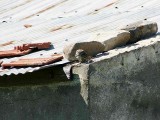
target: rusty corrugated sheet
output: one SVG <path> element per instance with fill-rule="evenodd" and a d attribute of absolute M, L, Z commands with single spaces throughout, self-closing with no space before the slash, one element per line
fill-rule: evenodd
<path fill-rule="evenodd" d="M 159 0 L 80 0 L 45 0 L 41 1 L 37 0 L 1 0 L 0 3 L 0 50 L 7 50 L 11 49 L 15 46 L 20 45 L 25 43 L 44 42 L 48 41 L 52 43 L 54 47 L 49 50 L 44 50 L 32 53 L 21 57 L 7 58 L 1 59 L 6 63 L 13 60 L 21 58 L 32 58 L 41 57 L 42 53 L 43 55 L 48 56 L 54 53 L 62 53 L 63 46 L 69 42 L 78 41 L 84 41 L 89 38 L 92 33 L 96 31 L 104 31 L 116 29 L 124 25 L 140 20 L 151 20 L 156 22 L 160 25 L 160 5 Z M 7 75 L 16 74 L 30 72 L 52 66 L 62 64 L 63 64 L 69 61 L 65 60 L 53 64 L 40 67 L 16 68 L 0 70 L 0 76 Z"/>

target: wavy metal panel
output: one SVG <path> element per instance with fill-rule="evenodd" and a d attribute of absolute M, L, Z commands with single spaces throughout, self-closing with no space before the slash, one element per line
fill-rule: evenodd
<path fill-rule="evenodd" d="M 15 46 L 20 45 L 23 43 L 41 42 L 48 41 L 52 42 L 53 48 L 49 50 L 44 50 L 23 56 L 28 58 L 39 57 L 43 54 L 46 56 L 55 53 L 62 53 L 63 46 L 69 42 L 80 41 L 84 41 L 89 38 L 92 33 L 96 31 L 104 31 L 116 29 L 120 26 L 128 24 L 136 21 L 145 19 L 155 21 L 160 25 L 160 5 L 159 0 L 93 0 L 56 0 L 45 0 L 41 1 L 37 0 L 1 0 L 0 3 L 0 50 L 7 50 L 11 49 Z M 16 74 L 24 74 L 27 72 L 31 72 L 48 67 L 55 65 L 63 64 L 67 62 L 67 60 L 63 60 L 54 64 L 41 67 L 39 67 L 31 68 L 33 67 L 15 69 L 17 68 L 2 70 L 0 67 L 0 76 L 7 75 Z M 1 59 L 6 63 L 14 59 L 17 59 L 17 57 L 13 58 L 7 59 Z M 31 27 L 26 28 L 25 25 L 31 25 Z"/>

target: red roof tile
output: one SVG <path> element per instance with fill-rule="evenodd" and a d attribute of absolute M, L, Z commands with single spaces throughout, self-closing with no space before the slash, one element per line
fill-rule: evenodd
<path fill-rule="evenodd" d="M 19 56 L 27 54 L 31 52 L 33 48 L 34 50 L 34 48 L 41 49 L 45 49 L 50 48 L 51 43 L 49 42 L 43 42 L 45 43 L 40 43 L 26 44 L 22 44 L 24 45 L 14 47 L 14 49 L 13 50 L 1 51 L 0 52 L 0 57 L 8 57 Z"/>
<path fill-rule="evenodd" d="M 44 58 L 31 58 L 27 59 L 29 58 L 25 59 L 20 59 L 17 61 L 13 61 L 9 63 L 2 63 L 2 65 L 0 65 L 4 68 L 13 67 L 20 67 L 35 66 L 40 66 L 48 64 L 59 61 L 62 59 L 63 59 L 63 55 L 59 54 L 55 54 L 50 57 Z"/>
<path fill-rule="evenodd" d="M 0 51 L 0 57 L 8 57 L 19 56 L 27 54 L 31 52 L 32 50 L 33 49 L 29 49 L 27 50 L 22 51 L 18 50 L 12 50 L 4 51 Z"/>
<path fill-rule="evenodd" d="M 14 49 L 15 49 L 18 50 L 16 49 L 21 50 L 26 50 L 34 48 L 43 49 L 51 48 L 50 47 L 51 43 L 49 42 L 44 42 L 42 43 L 36 43 L 24 44 L 20 46 L 15 47 Z"/>

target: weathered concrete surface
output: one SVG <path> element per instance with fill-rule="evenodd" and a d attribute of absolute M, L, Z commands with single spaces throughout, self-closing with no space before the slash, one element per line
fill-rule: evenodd
<path fill-rule="evenodd" d="M 99 53 L 104 51 L 104 45 L 101 43 L 97 41 L 86 40 L 88 41 L 84 42 L 78 42 L 69 44 L 65 46 L 63 50 L 65 58 L 69 60 L 70 61 L 74 61 L 78 59 L 75 57 L 75 55 L 77 50 L 79 49 L 83 49 L 88 55 L 89 56 L 94 56 Z"/>
<path fill-rule="evenodd" d="M 78 74 L 83 84 L 82 85 L 81 93 L 87 104 L 88 104 L 90 120 L 160 120 L 160 80 L 159 82 L 160 76 L 160 37 L 158 34 L 157 36 L 149 39 L 143 40 L 129 46 L 108 51 L 107 53 L 103 53 L 98 56 L 93 60 L 94 62 L 90 64 L 81 64 L 73 68 L 73 73 Z"/>
<path fill-rule="evenodd" d="M 105 46 L 105 51 L 107 51 L 113 49 L 117 47 L 126 45 L 126 44 L 130 39 L 130 32 L 123 30 L 114 30 L 116 31 L 101 32 L 99 32 L 93 35 L 90 39 L 98 41 L 104 44 Z"/>
<path fill-rule="evenodd" d="M 158 26 L 156 22 L 148 21 L 140 21 L 127 25 L 126 26 L 121 28 L 122 30 L 126 30 L 130 32 L 131 36 L 129 42 L 130 43 L 134 43 L 140 40 L 140 39 L 144 39 L 145 38 L 150 37 L 156 34 L 158 30 Z"/>
<path fill-rule="evenodd" d="M 88 106 L 89 99 L 88 94 L 89 84 L 89 80 L 88 82 L 89 75 L 88 77 L 89 73 L 88 74 L 89 70 L 89 64 L 79 64 L 81 65 L 74 66 L 72 70 L 73 74 L 73 76 L 78 75 L 80 79 L 81 87 L 81 95 L 85 101 L 85 102 Z"/>
<path fill-rule="evenodd" d="M 0 78 L 0 113 L 0 120 L 88 120 L 88 109 L 86 104 L 83 98 L 80 94 L 81 88 L 80 84 L 81 84 L 78 76 L 74 76 L 74 81 L 70 81 L 66 78 L 65 74 L 61 73 L 63 72 L 62 68 L 58 67 L 50 68 L 32 73 L 28 73 L 24 75 L 19 75 L 5 76 Z"/>
<path fill-rule="evenodd" d="M 107 55 L 94 59 L 95 62 L 89 65 L 89 95 L 89 101 L 90 119 L 93 120 L 159 120 L 160 118 L 160 59 L 160 38 L 158 35 L 156 38 L 140 41 L 130 46 L 109 51 Z"/>

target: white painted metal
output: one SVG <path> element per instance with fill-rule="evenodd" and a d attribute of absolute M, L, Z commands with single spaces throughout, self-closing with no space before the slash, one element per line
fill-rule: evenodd
<path fill-rule="evenodd" d="M 54 52 L 61 53 L 64 45 L 70 42 L 77 41 L 84 41 L 89 38 L 92 33 L 101 30 L 107 31 L 110 30 L 117 29 L 121 26 L 137 21 L 146 19 L 154 21 L 160 24 L 160 4 L 159 0 L 41 0 L 0 0 L 0 45 L 0 50 L 6 50 L 11 49 L 15 46 L 24 43 L 38 42 L 45 41 L 51 41 L 55 48 L 47 51 L 44 50 L 27 55 L 22 57 L 38 57 L 42 54 L 47 55 L 53 54 Z M 10 69 L 0 70 L 0 76 L 5 75 L 17 74 L 22 73 L 31 72 L 40 69 L 44 67 L 38 67 L 34 68 L 30 68 Z M 9 45 L 5 46 L 1 46 L 1 44 L 13 41 L 13 43 Z M 7 62 L 18 58 L 11 58 L 9 59 L 1 59 L 5 62 Z M 25 28 L 24 25 L 26 24 L 30 24 L 33 26 L 30 28 Z M 60 64 L 67 62 L 65 59 L 64 61 L 59 63 Z"/>

